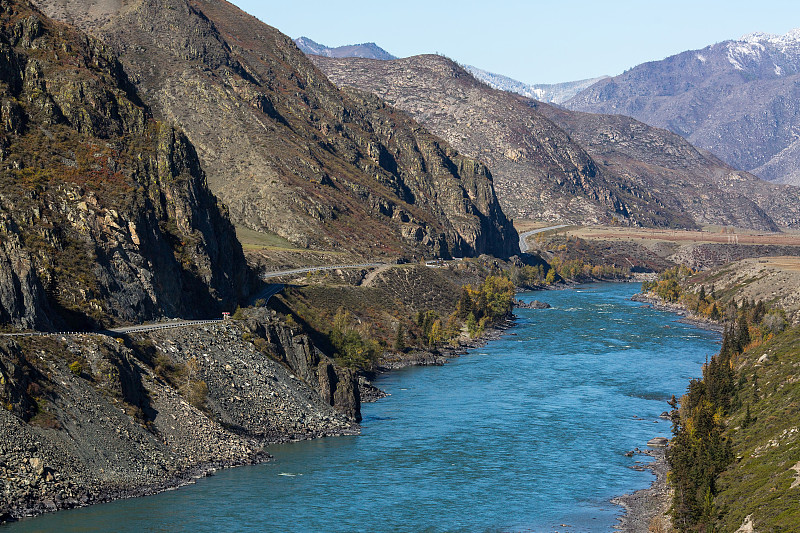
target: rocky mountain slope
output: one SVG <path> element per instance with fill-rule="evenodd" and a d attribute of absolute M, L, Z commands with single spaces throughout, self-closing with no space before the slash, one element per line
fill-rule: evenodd
<path fill-rule="evenodd" d="M 68 0 L 44 0 L 38 3 L 49 13 L 76 22 L 114 45 L 137 87 L 159 116 L 177 122 L 188 134 L 207 173 L 211 189 L 226 203 L 235 224 L 274 233 L 302 246 L 353 251 L 365 256 L 514 254 L 517 246 L 516 234 L 497 204 L 489 170 L 482 164 L 457 154 L 449 145 L 369 94 L 338 90 L 311 63 L 289 38 L 223 0 L 135 0 L 120 7 L 103 26 L 85 3 Z"/>
<path fill-rule="evenodd" d="M 6 334 L 7 328 L 86 329 L 169 316 L 207 317 L 232 308 L 252 290 L 251 277 L 231 222 L 208 189 L 193 146 L 179 130 L 153 119 L 118 61 L 102 43 L 69 26 L 48 19 L 25 1 L 0 0 L 0 341 L 0 520 L 160 490 L 189 481 L 212 468 L 264 460 L 263 446 L 269 442 L 355 432 L 361 415 L 357 376 L 318 350 L 308 336 L 287 326 L 285 318 L 261 308 L 236 313 L 231 321 L 113 338 L 105 333 L 32 335 Z"/>
<path fill-rule="evenodd" d="M 231 223 L 208 188 L 193 147 L 180 131 L 153 119 L 128 80 L 119 62 L 102 44 L 66 26 L 47 20 L 23 2 L 3 1 L 0 13 L 1 80 L 0 87 L 0 259 L 0 323 L 26 328 L 86 328 L 141 321 L 165 316 L 206 317 L 234 306 L 249 290 L 249 273 Z"/>
<path fill-rule="evenodd" d="M 607 78 L 606 76 L 575 81 L 552 84 L 527 84 L 502 75 L 486 71 L 469 65 L 463 67 L 477 79 L 487 84 L 493 88 L 522 95 L 526 97 L 549 103 L 561 104 L 597 82 Z"/>
<path fill-rule="evenodd" d="M 800 29 L 784 35 L 752 34 L 737 40 L 727 41 L 637 66 L 618 76 L 601 81 L 583 91 L 564 104 L 571 109 L 599 113 L 625 114 L 654 126 L 668 129 L 684 137 L 697 146 L 708 150 L 732 166 L 751 172 L 767 180 L 800 185 L 800 168 L 797 155 L 800 149 L 795 133 L 800 123 L 798 91 L 800 87 Z"/>
<path fill-rule="evenodd" d="M 688 213 L 700 224 L 718 224 L 749 228 L 776 230 L 774 223 L 782 227 L 797 227 L 800 223 L 800 191 L 797 187 L 768 183 L 747 172 L 737 171 L 706 151 L 697 149 L 680 136 L 659 128 L 655 128 L 625 116 L 583 113 L 545 104 L 537 104 L 536 108 L 564 130 L 588 152 L 601 167 L 614 174 L 621 174 L 646 188 L 671 209 Z"/>
<path fill-rule="evenodd" d="M 774 187 L 744 173 L 740 173 L 716 159 L 702 153 L 677 136 L 628 119 L 570 113 L 509 93 L 492 89 L 446 58 L 429 55 L 389 61 L 313 57 L 314 61 L 337 84 L 369 90 L 416 118 L 463 152 L 486 162 L 494 172 L 498 195 L 505 210 L 515 217 L 573 221 L 577 222 L 616 221 L 644 225 L 669 225 L 690 227 L 696 224 L 721 224 L 773 230 L 779 225 L 799 224 L 794 192 Z M 748 185 L 747 195 L 735 186 L 742 182 Z"/>
<path fill-rule="evenodd" d="M 396 57 L 381 48 L 374 43 L 366 43 L 351 45 L 346 45 L 332 48 L 318 43 L 306 37 L 301 37 L 294 40 L 299 49 L 306 54 L 318 55 L 328 57 L 357 57 L 384 60 L 396 59 Z"/>

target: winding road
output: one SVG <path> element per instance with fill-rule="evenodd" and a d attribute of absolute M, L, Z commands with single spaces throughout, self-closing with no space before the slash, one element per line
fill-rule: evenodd
<path fill-rule="evenodd" d="M 530 248 L 527 243 L 527 238 L 532 235 L 552 230 L 563 228 L 570 226 L 567 224 L 558 225 L 527 231 L 519 234 L 519 246 L 521 253 L 527 253 Z"/>
<path fill-rule="evenodd" d="M 33 331 L 14 333 L 0 333 L 0 336 L 11 337 L 82 335 L 102 335 L 117 336 L 159 330 L 193 326 L 198 326 L 223 322 L 223 318 L 195 320 L 178 320 L 137 325 L 94 331 L 71 331 L 51 332 Z M 388 265 L 386 263 L 376 263 L 351 264 L 328 266 L 316 266 L 264 273 L 260 279 L 265 280 L 277 277 L 316 271 L 379 267 Z M 268 283 L 262 290 L 250 297 L 248 304 L 252 305 L 259 300 L 263 300 L 265 305 L 271 297 L 281 292 L 286 285 L 278 283 Z"/>
<path fill-rule="evenodd" d="M 373 263 L 353 264 L 326 266 L 316 266 L 280 271 L 262 273 L 261 278 L 265 280 L 276 277 L 295 274 L 318 271 L 344 269 L 367 268 L 379 267 L 386 265 L 386 263 L 374 262 Z"/>

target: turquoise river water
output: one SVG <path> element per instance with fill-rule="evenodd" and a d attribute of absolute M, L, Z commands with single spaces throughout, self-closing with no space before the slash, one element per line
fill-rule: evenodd
<path fill-rule="evenodd" d="M 671 394 L 682 395 L 690 379 L 699 376 L 706 357 L 718 351 L 718 335 L 679 323 L 675 315 L 647 308 L 629 300 L 639 284 L 588 284 L 573 289 L 520 294 L 522 300 L 542 299 L 554 307 L 546 310 L 517 309 L 518 324 L 500 339 L 440 367 L 411 368 L 382 375 L 376 383 L 392 396 L 365 406 L 362 436 L 332 438 L 269 447 L 274 460 L 261 465 L 227 470 L 176 491 L 53 514 L 1 527 L 0 532 L 217 532 L 324 532 L 328 531 L 365 532 L 611 532 L 622 509 L 608 502 L 615 496 L 649 486 L 653 474 L 632 469 L 643 456 L 625 457 L 625 452 L 641 446 L 654 436 L 669 436 L 670 423 L 658 418 Z"/>

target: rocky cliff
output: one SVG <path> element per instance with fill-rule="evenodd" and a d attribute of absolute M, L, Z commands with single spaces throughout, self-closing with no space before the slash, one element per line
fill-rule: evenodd
<path fill-rule="evenodd" d="M 660 60 L 639 65 L 618 76 L 600 81 L 564 103 L 569 108 L 588 112 L 624 114 L 654 126 L 668 129 L 684 137 L 697 146 L 710 151 L 735 168 L 751 172 L 764 179 L 785 183 L 800 184 L 800 167 L 797 156 L 800 145 L 794 133 L 800 121 L 800 107 L 798 103 L 798 89 L 800 81 L 800 31 L 795 30 L 785 35 L 752 34 L 739 39 L 715 44 L 699 50 L 688 51 Z"/>
<path fill-rule="evenodd" d="M 67 0 L 45 0 L 38 3 L 48 12 L 81 25 L 114 45 L 139 90 L 160 116 L 179 123 L 197 149 L 213 191 L 224 201 L 237 225 L 278 234 L 301 246 L 345 250 L 365 255 L 477 255 L 484 252 L 502 256 L 516 253 L 516 234 L 496 202 L 491 176 L 485 166 L 461 155 L 411 120 L 370 96 L 340 91 L 322 75 L 288 37 L 223 1 L 138 0 L 127 3 L 108 18 L 98 17 L 86 3 Z"/>
<path fill-rule="evenodd" d="M 644 225 L 691 226 L 698 224 L 727 224 L 769 230 L 777 228 L 773 216 L 786 226 L 797 218 L 792 199 L 775 208 L 783 193 L 700 152 L 673 134 L 621 118 L 571 113 L 486 86 L 450 60 L 439 56 L 419 56 L 391 61 L 313 57 L 314 61 L 337 84 L 370 90 L 422 122 L 466 154 L 481 159 L 493 169 L 500 202 L 512 216 L 583 222 L 619 222 Z M 733 182 L 746 182 L 752 190 L 733 187 Z"/>
<path fill-rule="evenodd" d="M 27 328 L 87 328 L 146 320 L 164 316 L 205 317 L 232 306 L 249 290 L 249 273 L 231 223 L 208 188 L 193 147 L 179 131 L 154 119 L 140 101 L 121 66 L 105 46 L 67 26 L 50 21 L 22 2 L 0 2 L 0 69 L 3 73 L 0 91 L 2 121 L 0 127 L 0 261 L 4 266 L 0 275 L 0 323 Z"/>

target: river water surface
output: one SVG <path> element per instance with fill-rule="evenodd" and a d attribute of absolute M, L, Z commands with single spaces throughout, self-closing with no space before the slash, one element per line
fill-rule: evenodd
<path fill-rule="evenodd" d="M 670 423 L 658 418 L 671 394 L 682 395 L 690 379 L 699 376 L 706 357 L 718 351 L 718 335 L 676 322 L 677 316 L 648 308 L 629 300 L 639 284 L 590 284 L 573 289 L 520 294 L 522 300 L 542 299 L 554 307 L 546 310 L 519 309 L 517 326 L 502 338 L 440 367 L 412 368 L 383 375 L 375 382 L 392 396 L 363 407 L 363 431 L 360 437 L 340 437 L 269 447 L 274 460 L 266 464 L 223 471 L 192 486 L 151 497 L 127 500 L 30 519 L 0 529 L 0 533 L 46 531 L 77 532 L 109 531 L 274 532 L 354 531 L 375 532 L 554 532 L 611 532 L 622 510 L 608 502 L 612 497 L 649 486 L 653 474 L 632 469 L 644 457 L 624 455 L 656 436 L 669 436 Z"/>

